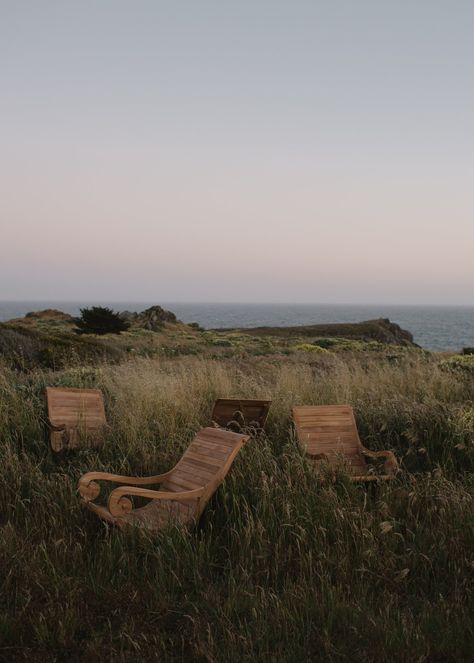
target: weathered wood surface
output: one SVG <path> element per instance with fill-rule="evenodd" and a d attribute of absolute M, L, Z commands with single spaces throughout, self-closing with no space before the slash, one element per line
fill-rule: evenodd
<path fill-rule="evenodd" d="M 75 448 L 79 446 L 95 446 L 100 443 L 107 426 L 103 396 L 100 390 L 93 389 L 60 388 L 46 387 L 46 394 L 51 444 L 54 451 L 60 451 L 66 448 Z"/>
<path fill-rule="evenodd" d="M 297 406 L 293 408 L 293 415 L 298 439 L 303 448 L 314 464 L 316 470 L 320 470 L 324 463 L 335 466 L 339 463 L 343 463 L 353 481 L 365 481 L 388 480 L 394 477 L 398 468 L 398 464 L 394 455 L 391 451 L 372 452 L 364 447 L 360 440 L 352 407 L 348 405 L 333 405 L 329 406 Z M 385 474 L 376 474 L 367 466 L 366 457 L 377 458 L 385 458 L 384 468 Z"/>
<path fill-rule="evenodd" d="M 263 430 L 266 422 L 271 404 L 272 400 L 242 399 L 237 399 L 219 398 L 215 402 L 211 418 L 213 424 L 223 428 L 230 428 L 237 431 L 244 431 L 253 429 L 258 430 Z"/>
<path fill-rule="evenodd" d="M 173 522 L 187 525 L 191 525 L 197 522 L 210 498 L 226 476 L 236 456 L 250 436 L 210 427 L 200 430 L 175 467 L 167 473 L 150 477 L 128 477 L 100 472 L 90 472 L 82 476 L 79 482 L 79 492 L 89 508 L 102 518 L 120 527 L 132 524 L 152 530 L 158 530 Z M 100 493 L 100 485 L 96 482 L 101 480 L 124 485 L 115 489 L 110 493 L 107 507 L 93 503 Z M 131 499 L 134 495 L 151 500 L 146 506 L 134 508 Z M 144 489 L 139 486 L 160 484 L 160 488 L 156 490 Z"/>

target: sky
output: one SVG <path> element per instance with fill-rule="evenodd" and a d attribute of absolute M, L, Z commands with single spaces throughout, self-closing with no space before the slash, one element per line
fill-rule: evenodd
<path fill-rule="evenodd" d="M 469 0 L 287 0 L 213 0 L 133 0 L 0 0 L 0 300 L 157 301 L 425 304 L 474 304 L 474 3 Z"/>

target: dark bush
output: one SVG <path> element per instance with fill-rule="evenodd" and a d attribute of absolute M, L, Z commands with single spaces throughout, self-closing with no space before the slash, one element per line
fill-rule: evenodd
<path fill-rule="evenodd" d="M 130 326 L 128 322 L 121 317 L 119 313 L 115 313 L 111 308 L 94 306 L 90 308 L 81 309 L 81 318 L 77 319 L 76 324 L 78 328 L 77 332 L 83 334 L 95 334 L 102 335 L 110 333 L 117 334 L 127 330 Z"/>

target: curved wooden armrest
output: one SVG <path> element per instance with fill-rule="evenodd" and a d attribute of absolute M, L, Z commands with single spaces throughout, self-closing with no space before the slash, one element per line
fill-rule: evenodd
<path fill-rule="evenodd" d="M 398 471 L 399 467 L 398 462 L 393 452 L 388 450 L 380 451 L 373 451 L 366 449 L 364 446 L 361 450 L 362 454 L 374 458 L 386 458 L 384 465 L 385 472 L 389 475 L 393 475 Z"/>
<path fill-rule="evenodd" d="M 78 485 L 78 489 L 82 497 L 87 502 L 92 501 L 100 494 L 100 485 L 95 481 L 107 481 L 117 483 L 136 485 L 147 485 L 160 483 L 170 476 L 171 471 L 160 475 L 145 477 L 131 477 L 101 472 L 89 472 L 83 475 L 79 480 Z"/>
<path fill-rule="evenodd" d="M 200 488 L 188 491 L 178 492 L 172 492 L 158 491 L 136 487 L 128 486 L 114 489 L 109 497 L 108 504 L 109 511 L 113 516 L 118 517 L 127 515 L 133 508 L 132 502 L 125 495 L 132 495 L 157 500 L 170 500 L 182 502 L 196 499 L 202 496 L 205 491 L 205 487 Z"/>
<path fill-rule="evenodd" d="M 52 430 L 56 432 L 61 432 L 66 430 L 67 428 L 65 424 L 56 425 L 54 424 L 49 420 L 47 421 L 48 425 L 51 429 Z"/>

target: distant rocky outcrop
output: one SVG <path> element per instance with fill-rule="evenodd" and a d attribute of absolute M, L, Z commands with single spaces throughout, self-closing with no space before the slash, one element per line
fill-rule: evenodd
<path fill-rule="evenodd" d="M 163 328 L 166 323 L 170 323 L 175 324 L 179 322 L 173 312 L 164 309 L 158 304 L 147 309 L 140 313 L 125 311 L 120 313 L 121 317 L 129 322 L 135 327 L 141 328 L 153 331 L 157 331 Z"/>
<path fill-rule="evenodd" d="M 391 322 L 387 317 L 378 319 L 354 323 L 337 323 L 290 327 L 273 327 L 241 328 L 237 330 L 225 330 L 221 329 L 215 331 L 237 331 L 244 334 L 284 337 L 311 337 L 316 338 L 333 337 L 365 341 L 376 341 L 387 344 L 404 346 L 419 347 L 414 343 L 413 336 L 409 331 L 402 329 L 398 324 Z"/>
<path fill-rule="evenodd" d="M 34 311 L 26 313 L 24 317 L 29 319 L 48 320 L 68 321 L 72 321 L 75 319 L 71 315 L 63 312 L 56 309 L 44 309 L 46 310 Z"/>
<path fill-rule="evenodd" d="M 134 339 L 120 343 L 109 334 L 101 336 L 94 334 L 77 335 L 77 318 L 66 313 L 53 309 L 27 313 L 24 317 L 0 322 L 0 358 L 16 369 L 23 371 L 38 367 L 58 369 L 80 360 L 85 366 L 102 362 L 115 363 L 123 360 L 138 348 L 146 354 L 148 350 L 152 356 L 157 350 L 157 345 L 150 344 L 146 338 L 147 348 L 140 344 L 140 335 L 136 334 Z M 131 330 L 146 329 L 163 332 L 163 337 L 169 332 L 170 338 L 176 329 L 191 329 L 179 324 L 175 314 L 158 306 L 153 306 L 140 313 L 125 312 L 119 315 L 131 323 Z M 168 330 L 166 327 L 169 323 L 173 323 Z M 160 339 L 160 352 L 162 348 L 162 339 Z"/>
<path fill-rule="evenodd" d="M 119 313 L 120 317 L 134 327 L 154 331 L 162 330 L 166 323 L 176 324 L 181 323 L 173 312 L 167 310 L 158 305 L 154 305 L 139 313 L 135 312 L 125 311 Z M 63 322 L 67 324 L 75 325 L 78 319 L 73 316 L 55 309 L 46 309 L 44 310 L 29 312 L 22 318 L 11 320 L 9 322 L 28 326 L 34 325 L 38 322 L 46 322 L 59 323 Z"/>

